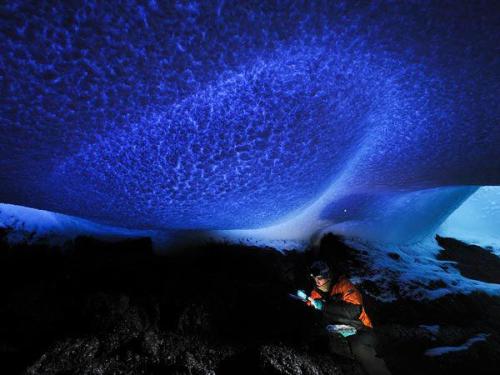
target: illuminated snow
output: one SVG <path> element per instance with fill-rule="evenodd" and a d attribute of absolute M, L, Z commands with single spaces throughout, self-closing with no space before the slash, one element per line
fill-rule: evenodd
<path fill-rule="evenodd" d="M 375 297 L 385 301 L 392 301 L 402 296 L 418 299 L 435 299 L 450 293 L 470 293 L 480 291 L 496 296 L 500 296 L 500 284 L 489 283 L 464 277 L 455 266 L 455 262 L 438 260 L 437 256 L 441 249 L 434 238 L 429 237 L 416 243 L 406 244 L 391 244 L 382 242 L 366 241 L 359 239 L 349 239 L 345 242 L 350 246 L 365 252 L 369 260 L 371 271 L 363 274 L 357 282 L 365 280 L 370 280 L 380 287 L 383 292 Z M 399 290 L 396 294 L 391 286 L 396 281 Z M 388 255 L 389 253 L 398 255 L 396 260 Z M 442 285 L 437 288 L 429 286 L 437 283 Z"/>
<path fill-rule="evenodd" d="M 10 243 L 17 244 L 15 243 L 37 244 L 44 243 L 61 246 L 67 241 L 73 240 L 76 236 L 83 235 L 90 236 L 104 240 L 108 240 L 113 241 L 127 238 L 148 237 L 156 237 L 154 232 L 148 231 L 128 230 L 99 224 L 79 218 L 31 208 L 7 204 L 0 204 L 0 229 L 7 230 L 6 240 Z"/>

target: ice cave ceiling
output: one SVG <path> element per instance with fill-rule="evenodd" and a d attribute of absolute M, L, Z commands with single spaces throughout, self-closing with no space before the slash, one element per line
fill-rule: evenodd
<path fill-rule="evenodd" d="M 260 1 L 162 1 L 70 2 L 62 1 L 11 1 L 1 4 L 0 201 L 69 214 L 118 226 L 144 228 L 249 229 L 269 226 L 300 214 L 315 205 L 314 222 L 340 225 L 344 229 L 354 222 L 392 222 L 418 232 L 442 221 L 480 185 L 500 185 L 499 62 L 500 12 L 495 1 L 446 2 Z"/>

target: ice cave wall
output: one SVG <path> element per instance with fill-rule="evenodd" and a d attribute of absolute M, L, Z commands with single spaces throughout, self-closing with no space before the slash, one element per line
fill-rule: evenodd
<path fill-rule="evenodd" d="M 476 244 L 483 247 L 489 247 L 500 256 L 500 186 L 486 186 L 481 188 L 462 204 L 458 209 L 454 211 L 438 229 L 438 234 L 447 237 L 453 237 L 469 243 Z"/>
<path fill-rule="evenodd" d="M 7 2 L 1 9 L 2 91 L 0 114 L 0 201 L 64 213 L 119 226 L 144 229 L 253 230 L 241 233 L 278 239 L 307 238 L 330 226 L 344 233 L 368 237 L 387 236 L 388 240 L 411 241 L 434 229 L 480 185 L 500 185 L 500 134 L 498 106 L 499 60 L 497 46 L 500 21 L 496 2 L 483 1 L 458 4 L 454 2 L 393 4 L 385 2 L 215 2 L 179 1 L 166 4 L 152 0 L 147 3 L 129 1 L 112 4 L 52 2 Z"/>

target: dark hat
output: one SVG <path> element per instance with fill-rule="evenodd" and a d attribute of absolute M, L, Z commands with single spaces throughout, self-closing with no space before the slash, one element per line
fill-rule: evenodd
<path fill-rule="evenodd" d="M 314 262 L 313 262 L 310 267 L 310 272 L 312 277 L 320 276 L 324 278 L 329 278 L 330 274 L 330 269 L 326 262 L 319 260 Z"/>

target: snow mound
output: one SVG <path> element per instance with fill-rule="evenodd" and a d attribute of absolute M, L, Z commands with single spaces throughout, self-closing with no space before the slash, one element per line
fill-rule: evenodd
<path fill-rule="evenodd" d="M 113 241 L 127 238 L 144 237 L 152 234 L 152 231 L 140 231 L 99 224 L 94 222 L 76 217 L 15 205 L 0 203 L 0 227 L 6 234 L 6 239 L 10 244 L 25 243 L 29 245 L 43 243 L 56 246 L 60 246 L 78 236 L 83 235 L 92 236 L 99 239 Z"/>

